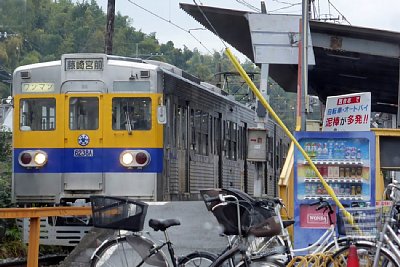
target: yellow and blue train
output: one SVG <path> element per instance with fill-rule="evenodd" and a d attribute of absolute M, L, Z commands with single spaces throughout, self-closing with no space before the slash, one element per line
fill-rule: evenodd
<path fill-rule="evenodd" d="M 17 67 L 13 75 L 14 120 L 13 125 L 13 199 L 19 205 L 53 205 L 74 203 L 78 200 L 86 202 L 91 194 L 102 194 L 131 197 L 144 200 L 176 200 L 199 199 L 199 190 L 212 187 L 231 187 L 241 189 L 250 193 L 254 193 L 255 163 L 246 160 L 247 155 L 248 129 L 255 126 L 255 114 L 254 110 L 233 100 L 231 96 L 224 95 L 221 89 L 203 82 L 174 66 L 162 62 L 91 53 L 63 54 L 61 60 Z M 266 168 L 266 184 L 273 176 L 275 185 L 287 146 L 282 133 L 276 134 L 277 128 L 273 122 L 269 122 L 269 155 L 270 167 Z"/>

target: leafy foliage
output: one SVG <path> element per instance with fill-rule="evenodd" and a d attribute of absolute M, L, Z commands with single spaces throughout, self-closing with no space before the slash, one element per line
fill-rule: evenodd
<path fill-rule="evenodd" d="M 60 59 L 63 53 L 84 52 L 104 52 L 106 15 L 94 0 L 84 0 L 80 1 L 64 0 L 55 1 L 49 0 L 2 0 L 0 4 L 0 21 L 7 21 L 6 25 L 0 25 L 0 31 L 7 31 L 9 37 L 0 39 L 0 65 L 11 72 L 16 67 L 20 65 Z M 151 59 L 163 61 L 174 65 L 205 81 L 223 86 L 222 77 L 213 75 L 217 72 L 236 72 L 229 60 L 222 51 L 214 51 L 213 55 L 202 55 L 196 48 L 192 51 L 186 47 L 182 49 L 174 47 L 174 43 L 170 41 L 164 44 L 159 43 L 154 32 L 146 34 L 134 28 L 134 20 L 119 13 L 115 15 L 115 22 L 113 40 L 113 53 L 120 56 L 139 57 L 145 59 Z M 222 88 L 230 93 L 235 93 L 237 100 L 255 100 L 239 75 L 230 76 L 229 87 Z M 259 72 L 253 63 L 247 60 L 243 65 L 246 71 Z M 272 95 L 278 89 L 280 98 L 285 98 L 286 93 L 275 84 L 271 90 Z M 0 87 L 0 97 L 6 97 L 9 89 Z M 278 111 L 288 111 L 282 107 L 278 107 Z M 260 77 L 255 76 L 257 84 Z M 275 99 L 280 103 L 281 99 Z"/>

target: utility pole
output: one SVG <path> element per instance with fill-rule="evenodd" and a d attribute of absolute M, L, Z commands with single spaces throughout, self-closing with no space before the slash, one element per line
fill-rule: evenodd
<path fill-rule="evenodd" d="M 108 0 L 107 15 L 106 33 L 105 40 L 105 53 L 111 56 L 112 52 L 113 37 L 114 29 L 115 7 L 115 0 Z"/>
<path fill-rule="evenodd" d="M 301 104 L 301 130 L 306 131 L 307 109 L 308 107 L 306 106 L 308 94 L 308 29 L 310 6 L 310 0 L 302 0 L 302 35 L 301 40 L 302 38 L 301 69 L 301 97 L 302 95 Z"/>

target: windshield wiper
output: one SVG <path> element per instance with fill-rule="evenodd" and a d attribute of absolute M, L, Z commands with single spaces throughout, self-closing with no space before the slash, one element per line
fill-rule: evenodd
<path fill-rule="evenodd" d="M 126 110 L 125 112 L 125 116 L 126 122 L 125 127 L 126 125 L 126 130 L 127 130 L 129 135 L 133 134 L 132 133 L 132 129 L 133 129 L 130 118 L 129 114 Z"/>

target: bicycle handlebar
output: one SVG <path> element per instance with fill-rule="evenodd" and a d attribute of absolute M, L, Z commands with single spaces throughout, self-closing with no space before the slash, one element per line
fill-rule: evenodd
<path fill-rule="evenodd" d="M 387 185 L 387 187 L 392 189 L 393 188 L 394 188 L 400 191 L 400 185 L 396 183 L 391 183 Z"/>
<path fill-rule="evenodd" d="M 315 209 L 318 210 L 324 209 L 323 213 L 324 211 L 325 213 L 327 209 L 328 210 L 328 214 L 332 214 L 334 212 L 332 208 L 332 207 L 329 202 L 325 200 L 321 197 L 320 197 L 317 202 L 311 203 L 310 202 L 310 206 L 320 205 Z"/>

